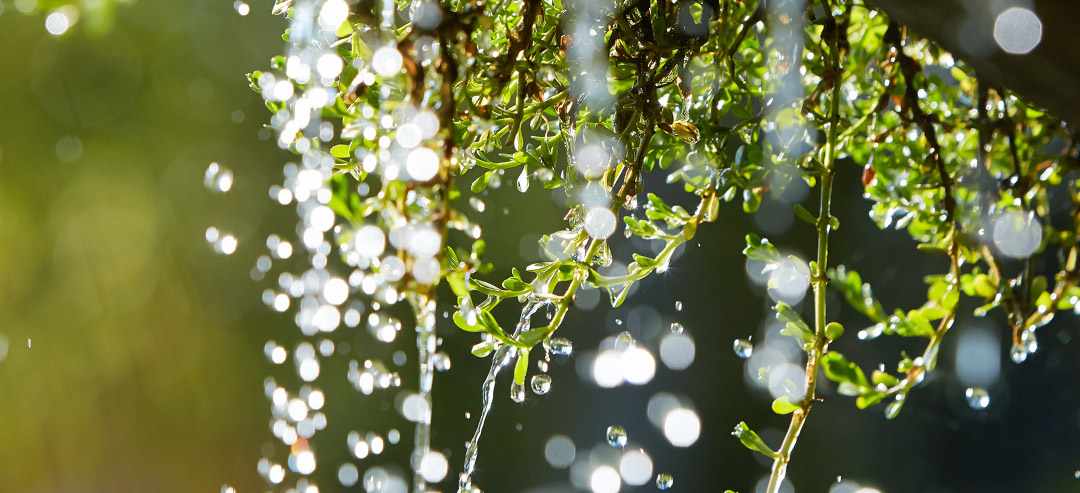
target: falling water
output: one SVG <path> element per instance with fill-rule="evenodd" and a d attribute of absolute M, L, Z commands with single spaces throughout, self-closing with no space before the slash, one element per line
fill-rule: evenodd
<path fill-rule="evenodd" d="M 473 437 L 467 444 L 463 471 L 460 476 L 458 493 L 471 493 L 473 489 L 471 477 L 475 469 L 479 451 L 478 446 L 486 420 L 491 411 L 495 396 L 496 380 L 498 373 L 513 361 L 518 355 L 518 348 L 503 344 L 495 353 L 492 359 L 492 364 L 482 386 L 482 410 Z M 546 303 L 539 300 L 530 300 L 522 309 L 522 313 L 514 332 L 515 338 L 531 328 L 531 316 Z M 520 392 L 524 393 L 523 386 Z M 513 394 L 516 395 L 516 387 Z"/>
<path fill-rule="evenodd" d="M 431 394 L 433 378 L 435 369 L 437 339 L 435 331 L 435 317 L 436 304 L 435 300 L 423 295 L 418 294 L 410 297 L 410 301 L 416 314 L 416 324 L 419 370 L 418 395 L 423 399 L 425 412 L 416 423 L 414 446 L 412 457 L 412 465 L 415 472 L 414 479 L 414 492 L 426 491 L 426 483 L 421 472 L 421 464 L 430 451 L 432 399 Z"/>

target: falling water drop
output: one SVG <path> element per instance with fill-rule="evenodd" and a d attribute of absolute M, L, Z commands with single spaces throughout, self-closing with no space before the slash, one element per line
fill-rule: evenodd
<path fill-rule="evenodd" d="M 522 172 L 519 176 L 516 181 L 516 187 L 519 192 L 524 193 L 528 191 L 530 183 L 529 178 L 528 170 L 527 166 L 523 166 Z"/>
<path fill-rule="evenodd" d="M 887 419 L 894 419 L 899 413 L 902 407 L 904 400 L 901 395 L 897 395 L 896 399 L 892 402 L 888 404 L 884 410 L 884 414 Z"/>
<path fill-rule="evenodd" d="M 531 383 L 533 392 L 538 395 L 544 395 L 550 391 L 551 385 L 551 378 L 548 374 L 542 373 L 533 376 Z"/>
<path fill-rule="evenodd" d="M 525 400 L 525 396 L 526 392 L 524 383 L 520 383 L 514 382 L 511 387 L 511 398 L 514 402 L 519 403 L 523 403 Z"/>
<path fill-rule="evenodd" d="M 670 326 L 670 331 L 675 334 L 681 334 L 684 330 L 684 328 L 682 324 L 677 322 L 672 322 Z"/>
<path fill-rule="evenodd" d="M 547 351 L 556 356 L 570 356 L 573 351 L 573 346 L 571 340 L 564 338 L 558 337 L 556 338 L 551 338 L 544 341 L 544 346 Z"/>
<path fill-rule="evenodd" d="M 1029 352 L 1026 346 L 1022 344 L 1014 344 L 1011 349 L 1010 354 L 1011 359 L 1016 363 L 1023 363 L 1027 359 Z"/>
<path fill-rule="evenodd" d="M 682 301 L 675 301 L 674 307 L 677 312 L 681 312 L 683 308 L 683 304 Z"/>
<path fill-rule="evenodd" d="M 672 476 L 670 474 L 662 473 L 657 475 L 656 480 L 656 485 L 657 489 L 662 490 L 666 490 L 672 486 L 674 481 Z"/>
<path fill-rule="evenodd" d="M 636 346 L 636 341 L 629 331 L 623 331 L 615 338 L 614 349 L 621 352 L 629 350 Z"/>
<path fill-rule="evenodd" d="M 733 344 L 733 350 L 736 356 L 743 359 L 747 359 L 752 355 L 753 351 L 753 344 L 749 340 L 745 339 L 736 339 Z"/>
<path fill-rule="evenodd" d="M 613 447 L 624 447 L 626 444 L 628 439 L 626 430 L 622 427 L 617 425 L 610 425 L 606 431 L 606 437 L 609 444 Z"/>
<path fill-rule="evenodd" d="M 965 397 L 969 406 L 975 410 L 982 410 L 988 407 L 990 400 L 988 392 L 984 389 L 979 387 L 967 388 L 965 392 Z"/>

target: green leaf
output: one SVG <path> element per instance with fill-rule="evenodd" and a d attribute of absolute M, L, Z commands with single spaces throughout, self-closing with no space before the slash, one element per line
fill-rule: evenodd
<path fill-rule="evenodd" d="M 810 211 L 800 204 L 797 203 L 793 206 L 795 214 L 798 218 L 811 225 L 816 225 L 817 219 Z"/>
<path fill-rule="evenodd" d="M 514 372 L 514 382 L 519 385 L 523 385 L 527 374 L 529 362 L 529 356 L 530 350 L 527 348 L 518 348 L 519 353 Z"/>
<path fill-rule="evenodd" d="M 822 357 L 821 361 L 826 377 L 838 383 L 849 383 L 862 391 L 869 388 L 870 386 L 864 373 L 858 366 L 850 362 L 840 353 L 834 351 L 830 351 Z"/>
<path fill-rule="evenodd" d="M 460 311 L 456 311 L 453 316 L 453 320 L 457 326 L 463 330 L 471 332 L 483 332 L 485 329 L 480 321 L 480 317 L 470 317 L 470 319 L 474 319 L 472 324 Z"/>
<path fill-rule="evenodd" d="M 751 233 L 746 236 L 747 245 L 743 252 L 749 259 L 770 262 L 774 262 L 780 258 L 779 252 L 776 249 L 769 241 L 755 234 Z"/>
<path fill-rule="evenodd" d="M 825 332 L 826 336 L 830 341 L 834 341 L 841 337 L 844 332 L 844 328 L 840 323 L 836 322 L 831 322 L 826 325 Z"/>
<path fill-rule="evenodd" d="M 815 335 L 808 325 L 797 312 L 786 303 L 780 302 L 775 307 L 777 319 L 786 324 L 780 333 L 797 338 L 804 344 L 813 344 L 815 340 Z"/>
<path fill-rule="evenodd" d="M 792 403 L 788 397 L 784 396 L 774 400 L 771 406 L 774 413 L 781 415 L 789 414 L 801 408 L 799 405 Z"/>
<path fill-rule="evenodd" d="M 483 174 L 472 182 L 470 189 L 473 193 L 478 193 L 486 189 L 489 180 L 493 171 L 488 171 Z"/>
<path fill-rule="evenodd" d="M 335 145 L 330 149 L 330 153 L 333 157 L 345 160 L 349 159 L 351 157 L 350 146 L 342 144 L 344 145 Z"/>
<path fill-rule="evenodd" d="M 749 450 L 760 452 L 770 458 L 776 458 L 778 454 L 774 451 L 744 422 L 740 421 L 734 428 L 732 435 L 738 438 L 741 443 Z"/>

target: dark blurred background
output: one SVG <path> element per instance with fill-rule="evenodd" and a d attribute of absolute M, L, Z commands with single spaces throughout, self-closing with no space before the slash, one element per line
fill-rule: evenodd
<path fill-rule="evenodd" d="M 271 1 L 252 1 L 246 16 L 232 2 L 142 0 L 108 6 L 100 25 L 88 14 L 58 37 L 46 31 L 47 3 L 4 1 L 0 20 L 0 391 L 0 492 L 218 491 L 225 483 L 245 492 L 268 490 L 255 465 L 263 455 L 282 463 L 288 452 L 272 436 L 263 380 L 271 375 L 283 383 L 297 380 L 289 365 L 274 367 L 263 353 L 267 339 L 291 347 L 301 339 L 289 316 L 273 312 L 259 300 L 271 281 L 252 281 L 251 271 L 271 232 L 295 242 L 295 212 L 270 201 L 267 192 L 292 156 L 279 150 L 262 125 L 270 116 L 243 76 L 283 51 L 284 18 L 270 16 Z M 574 340 L 575 357 L 552 364 L 552 392 L 514 405 L 504 377 L 482 444 L 476 483 L 488 492 L 571 491 L 570 473 L 544 460 L 545 442 L 556 433 L 574 440 L 579 457 L 604 456 L 606 427 L 619 423 L 652 458 L 655 473 L 672 473 L 675 491 L 752 491 L 769 468 L 728 434 L 743 419 L 775 447 L 789 420 L 769 412 L 771 397 L 744 377 L 746 363 L 731 351 L 734 338 L 763 340 L 769 304 L 763 288 L 751 282 L 741 253 L 745 233 L 764 230 L 783 250 L 810 257 L 814 240 L 783 202 L 766 202 L 754 217 L 728 205 L 718 223 L 703 227 L 667 273 L 648 280 L 620 309 L 580 302 L 559 333 Z M 1080 492 L 1080 390 L 1075 317 L 1067 313 L 1039 331 L 1040 349 L 1021 366 L 1007 360 L 1009 337 L 998 312 L 985 319 L 962 317 L 944 346 L 937 372 L 915 391 L 897 420 L 886 421 L 879 406 L 862 412 L 826 384 L 799 443 L 788 475 L 801 492 L 826 492 L 840 477 L 889 492 Z M 415 388 L 414 345 L 405 330 L 394 344 L 376 343 L 366 331 L 341 327 L 331 338 L 352 348 L 325 361 L 317 385 L 327 393 L 328 426 L 311 441 L 320 461 L 315 475 L 323 492 L 346 490 L 335 478 L 341 462 L 403 470 L 411 447 L 412 430 L 396 410 L 395 390 L 362 397 L 346 380 L 349 359 L 379 358 L 390 364 L 394 351 L 404 351 L 403 389 Z M 942 258 L 917 252 L 905 232 L 879 231 L 868 217 L 859 182 L 860 165 L 845 163 L 838 176 L 837 210 L 843 226 L 835 235 L 831 260 L 859 270 L 889 308 L 917 306 L 926 298 L 922 275 L 946 272 Z M 497 279 L 537 259 L 537 237 L 564 227 L 562 205 L 540 186 L 520 195 L 506 176 L 503 187 L 485 196 L 486 212 L 480 215 Z M 479 409 L 479 386 L 489 363 L 467 354 L 476 339 L 442 318 L 438 327 L 453 368 L 436 376 L 434 445 L 450 458 L 451 473 L 439 487 L 450 492 Z M 629 329 L 657 359 L 656 377 L 646 385 L 602 389 L 593 384 L 587 366 L 601 339 Z M 986 410 L 970 409 L 954 369 L 957 341 L 965 332 L 981 330 L 997 338 L 1001 371 L 987 387 L 992 401 Z M 673 393 L 702 418 L 701 436 L 690 448 L 674 448 L 647 418 L 647 402 L 660 391 Z M 922 352 L 912 341 L 861 342 L 851 336 L 866 323 L 833 295 L 829 307 L 851 334 L 835 346 L 869 371 L 881 361 L 894 368 L 900 351 Z M 672 322 L 680 322 L 695 343 L 696 357 L 687 370 L 673 371 L 660 362 L 658 343 Z M 349 455 L 347 433 L 400 429 L 401 442 L 361 461 Z M 232 171 L 235 180 L 227 194 L 204 188 L 204 171 L 212 161 Z M 236 253 L 222 256 L 203 237 L 211 226 L 238 239 Z M 654 175 L 646 186 L 690 208 L 689 198 Z M 620 261 L 648 246 L 619 238 L 613 250 Z M 279 261 L 268 280 L 300 264 Z"/>

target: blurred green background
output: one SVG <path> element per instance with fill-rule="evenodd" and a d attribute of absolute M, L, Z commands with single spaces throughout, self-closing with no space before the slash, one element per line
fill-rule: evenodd
<path fill-rule="evenodd" d="M 254 1 L 244 17 L 232 2 L 144 0 L 118 6 L 112 26 L 92 24 L 89 15 L 61 36 L 46 33 L 44 12 L 22 14 L 7 0 L 0 16 L 0 349 L 0 484 L 1 492 L 218 491 L 224 483 L 243 491 L 269 490 L 255 466 L 264 454 L 281 463 L 288 452 L 274 442 L 262 380 L 296 381 L 289 367 L 272 367 L 262 352 L 268 338 L 290 346 L 300 338 L 288 315 L 275 314 L 259 301 L 270 281 L 252 282 L 249 274 L 269 232 L 294 240 L 295 214 L 266 196 L 290 155 L 279 150 L 262 125 L 270 116 L 243 76 L 283 50 L 284 19 L 270 16 L 271 1 Z M 744 419 L 774 444 L 788 421 L 768 411 L 769 395 L 749 387 L 730 345 L 735 337 L 761 336 L 767 306 L 762 289 L 747 282 L 742 237 L 765 227 L 774 243 L 806 255 L 814 245 L 807 228 L 792 225 L 789 207 L 766 203 L 756 219 L 728 206 L 720 223 L 702 229 L 668 273 L 644 284 L 624 307 L 573 311 L 564 330 L 580 356 L 553 367 L 551 394 L 514 405 L 504 380 L 482 444 L 477 481 L 487 492 L 571 491 L 567 473 L 544 462 L 544 442 L 557 432 L 574 438 L 580 455 L 604 441 L 605 427 L 618 422 L 652 456 L 656 471 L 674 474 L 676 491 L 752 490 L 768 468 L 728 435 L 735 423 Z M 1080 470 L 1080 388 L 1075 317 L 1064 316 L 1040 331 L 1040 351 L 1020 367 L 1005 358 L 988 411 L 969 410 L 952 372 L 955 339 L 946 344 L 938 373 L 913 395 L 898 419 L 887 423 L 879 409 L 858 412 L 849 399 L 826 392 L 803 433 L 789 475 L 802 492 L 824 492 L 841 475 L 889 492 L 1080 491 L 1074 471 Z M 405 352 L 409 363 L 401 367 L 404 388 L 416 387 L 411 363 L 415 346 L 405 330 L 393 345 L 377 345 L 365 332 L 342 328 L 332 336 L 352 349 L 325 362 L 318 384 L 327 391 L 328 427 L 312 441 L 320 460 L 316 476 L 323 492 L 343 490 L 334 473 L 347 456 L 346 433 L 401 429 L 403 440 L 381 456 L 356 461 L 362 472 L 371 465 L 405 464 L 412 432 L 395 410 L 393 392 L 362 398 L 345 380 L 348 361 Z M 839 178 L 838 212 L 845 227 L 836 234 L 832 258 L 858 268 L 890 307 L 917 305 L 924 291 L 921 275 L 946 269 L 939 259 L 916 252 L 905 233 L 880 232 L 867 217 L 856 166 L 849 163 Z M 687 371 L 671 371 L 658 362 L 657 377 L 647 386 L 599 389 L 576 371 L 602 338 L 631 327 L 642 345 L 657 355 L 658 336 L 675 320 L 696 340 L 697 360 Z M 476 338 L 441 320 L 439 330 L 454 368 L 436 376 L 434 444 L 450 458 L 451 473 L 441 487 L 449 492 L 479 408 L 479 387 L 488 363 L 466 354 Z M 517 194 L 506 177 L 479 217 L 499 276 L 536 259 L 535 239 L 563 227 L 562 210 L 543 189 Z M 673 448 L 645 416 L 648 398 L 661 390 L 685 395 L 703 419 L 702 436 L 690 449 Z M 869 369 L 879 361 L 894 363 L 905 342 L 859 344 L 849 338 L 837 348 Z M 213 193 L 203 186 L 203 172 L 212 161 L 232 170 L 236 180 L 229 193 Z M 231 256 L 217 255 L 203 237 L 210 225 L 237 236 L 240 248 Z M 1006 348 L 1007 338 L 1001 318 L 967 319 L 956 330 L 985 327 L 997 330 Z M 865 322 L 832 297 L 829 308 L 853 331 Z M 691 206 L 656 175 L 647 186 Z M 616 244 L 616 259 L 626 260 L 637 244 Z"/>

